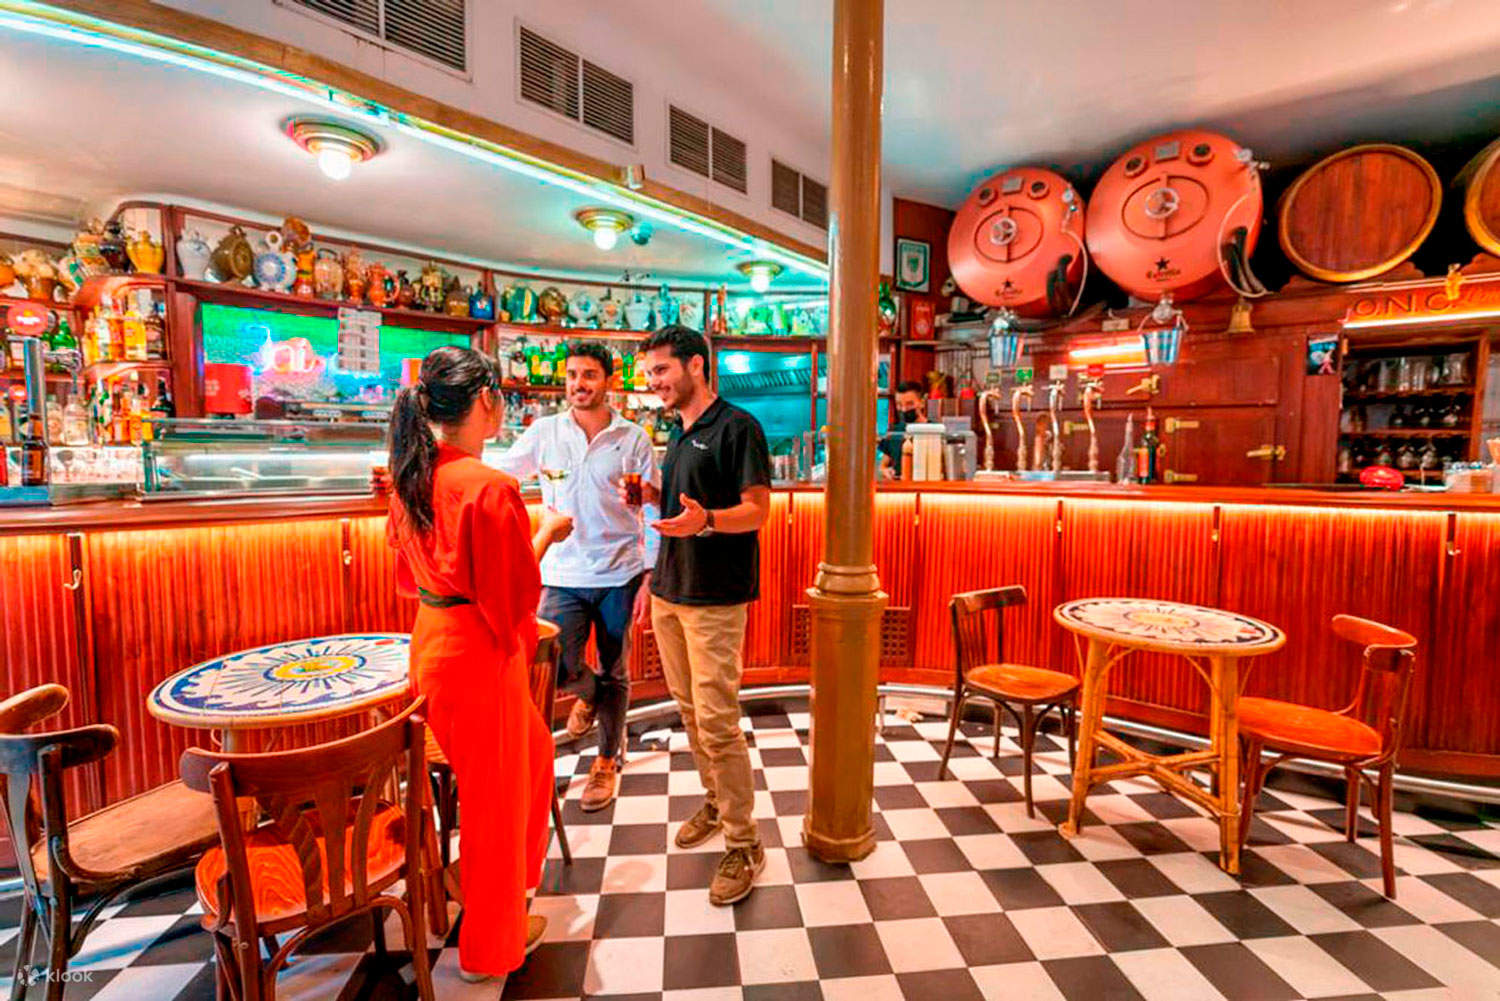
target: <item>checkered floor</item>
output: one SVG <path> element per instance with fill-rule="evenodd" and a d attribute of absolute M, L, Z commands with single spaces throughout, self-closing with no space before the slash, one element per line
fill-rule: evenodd
<path fill-rule="evenodd" d="M 581 778 L 571 781 L 565 812 L 575 863 L 553 859 L 532 908 L 550 919 L 546 942 L 502 988 L 458 981 L 455 950 L 435 941 L 437 994 L 445 1001 L 576 998 L 694 1001 L 796 999 L 1153 999 L 1500 999 L 1500 826 L 1442 815 L 1397 814 L 1398 901 L 1382 898 L 1372 828 L 1353 846 L 1342 840 L 1342 808 L 1331 800 L 1279 790 L 1264 795 L 1239 880 L 1216 868 L 1216 827 L 1146 780 L 1111 783 L 1090 796 L 1084 832 L 1067 841 L 1053 827 L 1066 811 L 1067 763 L 1062 744 L 1041 736 L 1034 784 L 1039 816 L 1028 820 L 1020 797 L 1020 758 L 1007 730 L 1000 759 L 991 760 L 988 727 L 967 725 L 947 782 L 934 780 L 946 723 L 889 718 L 876 750 L 877 849 L 853 867 L 823 866 L 799 846 L 806 796 L 806 713 L 747 717 L 757 778 L 757 811 L 769 863 L 752 898 L 732 909 L 714 909 L 705 898 L 722 839 L 685 853 L 670 843 L 675 824 L 696 809 L 701 791 L 680 731 L 637 734 L 615 806 L 587 815 L 576 807 Z M 85 945 L 68 999 L 209 1001 L 214 995 L 210 952 L 190 889 L 183 889 L 113 908 Z M 408 973 L 376 963 L 364 924 L 336 932 L 280 979 L 281 999 L 386 1000 L 412 996 Z M 18 901 L 3 903 L 4 969 L 10 968 Z M 557 774 L 583 776 L 590 758 L 563 752 Z"/>

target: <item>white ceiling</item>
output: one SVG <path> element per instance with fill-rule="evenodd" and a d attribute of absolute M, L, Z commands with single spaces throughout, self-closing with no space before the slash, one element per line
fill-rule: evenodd
<path fill-rule="evenodd" d="M 1489 139 L 1500 133 L 1500 3 L 1492 0 L 1273 0 L 886 0 L 884 134 L 885 186 L 900 196 L 955 206 L 975 183 L 1000 166 L 1029 162 L 1052 163 L 1088 181 L 1130 143 L 1170 128 L 1199 124 L 1222 130 L 1277 166 L 1304 162 L 1350 143 L 1380 139 L 1420 143 Z M 748 98 L 771 105 L 788 128 L 828 133 L 832 0 L 701 0 L 693 4 L 613 0 L 611 17 L 642 26 L 673 45 L 699 72 L 732 72 Z"/>
<path fill-rule="evenodd" d="M 280 128 L 286 118 L 316 110 L 304 100 L 241 82 L 115 51 L 6 31 L 0 33 L 0 93 L 7 95 L 0 121 L 0 216 L 75 225 L 89 212 L 105 214 L 122 199 L 148 197 L 237 207 L 274 218 L 296 214 L 320 231 L 367 235 L 380 241 L 492 264 L 614 278 L 626 269 L 664 279 L 748 286 L 733 266 L 751 255 L 707 237 L 655 221 L 649 245 L 640 248 L 624 237 L 610 253 L 597 250 L 572 213 L 598 201 L 391 130 L 381 136 L 386 149 L 343 182 L 328 181 Z M 814 286 L 817 282 L 788 269 L 774 287 Z"/>

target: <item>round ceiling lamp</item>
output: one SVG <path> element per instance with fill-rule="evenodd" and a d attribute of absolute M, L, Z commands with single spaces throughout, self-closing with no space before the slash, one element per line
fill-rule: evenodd
<path fill-rule="evenodd" d="M 781 273 L 783 269 L 782 265 L 771 261 L 758 260 L 740 263 L 736 269 L 748 278 L 752 289 L 757 293 L 764 293 L 768 291 L 772 280 Z"/>
<path fill-rule="evenodd" d="M 292 118 L 285 125 L 286 134 L 300 147 L 315 156 L 319 168 L 326 177 L 333 180 L 344 180 L 350 176 L 354 164 L 370 159 L 380 151 L 382 145 L 375 137 L 356 128 L 331 120 L 311 118 Z"/>
<path fill-rule="evenodd" d="M 616 245 L 620 234 L 629 231 L 634 225 L 634 218 L 625 212 L 604 208 L 588 208 L 577 211 L 574 217 L 578 223 L 591 233 L 596 247 L 603 251 L 612 250 Z"/>

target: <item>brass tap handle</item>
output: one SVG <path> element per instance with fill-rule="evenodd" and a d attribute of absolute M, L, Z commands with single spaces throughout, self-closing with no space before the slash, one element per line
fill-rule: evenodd
<path fill-rule="evenodd" d="M 1200 422 L 1196 420 L 1189 420 L 1181 419 L 1169 416 L 1164 420 L 1164 427 L 1165 433 L 1170 434 L 1174 433 L 1180 430 L 1195 429 L 1200 428 Z"/>
<path fill-rule="evenodd" d="M 1246 458 L 1254 458 L 1280 461 L 1285 459 L 1286 453 L 1286 446 L 1267 444 L 1245 452 Z"/>
<path fill-rule="evenodd" d="M 1141 381 L 1126 391 L 1126 396 L 1141 394 L 1149 397 L 1157 395 L 1160 391 L 1160 378 L 1158 374 L 1153 373 L 1142 377 Z"/>
<path fill-rule="evenodd" d="M 1164 481 L 1169 484 L 1181 482 L 1193 482 L 1198 480 L 1198 475 L 1189 473 L 1180 473 L 1169 469 L 1164 472 Z"/>
<path fill-rule="evenodd" d="M 1064 420 L 1062 423 L 1062 431 L 1064 435 L 1071 435 L 1078 432 L 1089 430 L 1090 425 L 1086 422 L 1075 421 L 1071 420 Z"/>

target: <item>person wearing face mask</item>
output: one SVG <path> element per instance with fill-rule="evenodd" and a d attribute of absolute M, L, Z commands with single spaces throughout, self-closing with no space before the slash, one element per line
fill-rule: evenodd
<path fill-rule="evenodd" d="M 908 424 L 926 421 L 926 407 L 927 399 L 925 387 L 916 380 L 904 380 L 897 385 L 895 396 L 897 419 L 893 421 L 890 430 L 879 441 L 881 479 L 894 480 L 900 476 L 902 447 L 904 440 L 904 430 Z"/>

